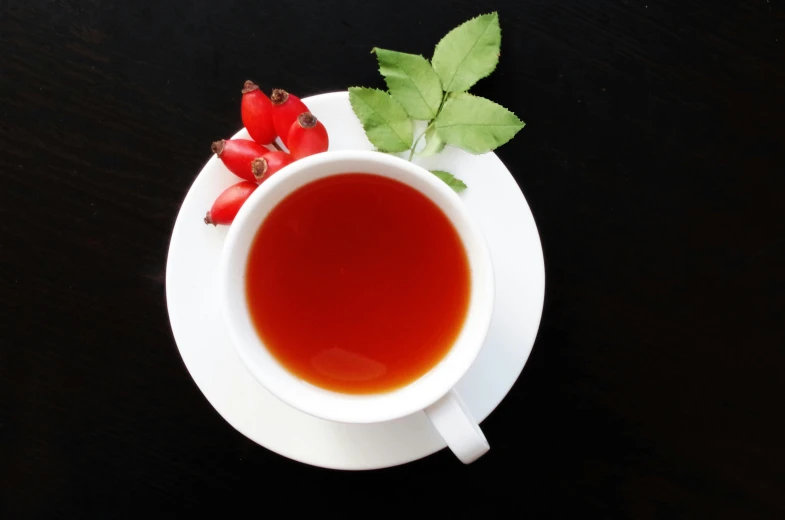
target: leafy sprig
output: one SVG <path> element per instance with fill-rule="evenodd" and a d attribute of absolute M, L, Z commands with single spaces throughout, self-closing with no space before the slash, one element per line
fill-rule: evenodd
<path fill-rule="evenodd" d="M 417 153 L 421 156 L 439 154 L 447 144 L 461 148 L 472 154 L 481 154 L 493 150 L 512 139 L 525 125 L 514 113 L 494 102 L 467 92 L 478 81 L 493 72 L 499 60 L 501 37 L 498 14 L 494 12 L 473 18 L 452 30 L 437 44 L 431 62 L 422 56 L 379 48 L 372 49 L 389 91 L 354 86 L 349 89 L 350 102 L 354 112 L 362 124 L 369 141 L 380 151 L 394 153 L 409 151 L 409 161 L 413 158 L 421 140 L 425 138 L 425 146 Z M 461 192 L 467 187 L 464 183 L 444 170 L 431 171 L 456 191 Z M 415 140 L 414 135 L 414 120 L 426 121 L 425 129 Z"/>

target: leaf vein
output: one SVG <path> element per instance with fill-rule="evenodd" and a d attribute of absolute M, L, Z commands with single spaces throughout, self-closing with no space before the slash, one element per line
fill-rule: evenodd
<path fill-rule="evenodd" d="M 444 90 L 449 91 L 455 78 L 462 65 L 472 52 L 476 46 L 483 37 L 491 25 L 491 21 L 489 21 L 482 33 L 473 44 L 469 51 L 465 55 L 460 62 L 456 68 L 452 76 L 448 85 Z"/>
<path fill-rule="evenodd" d="M 415 89 L 426 107 L 431 111 L 431 108 L 426 99 L 423 93 L 417 83 L 414 79 L 405 68 L 401 66 L 400 62 L 394 58 L 395 63 L 399 70 L 401 70 L 411 82 L 414 85 Z"/>
<path fill-rule="evenodd" d="M 383 116 L 376 111 L 373 106 L 372 106 L 364 100 L 360 98 L 357 99 L 369 108 L 371 112 L 375 115 L 383 122 L 384 126 L 387 126 L 398 139 L 403 146 L 407 146 L 406 145 L 407 140 L 403 138 L 396 130 L 390 122 Z M 377 125 L 378 127 L 383 125 Z"/>

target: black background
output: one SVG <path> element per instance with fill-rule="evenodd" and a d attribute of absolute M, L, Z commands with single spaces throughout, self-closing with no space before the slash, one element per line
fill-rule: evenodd
<path fill-rule="evenodd" d="M 367 516 L 396 509 L 417 515 L 414 499 L 441 510 L 543 518 L 782 518 L 785 514 L 785 429 L 783 425 L 785 357 L 785 131 L 785 5 L 782 0 L 530 0 L 478 2 L 254 1 L 135 2 L 58 0 L 0 3 L 0 247 L 0 518 L 172 516 L 214 510 L 228 517 L 242 506 L 251 514 L 280 517 L 310 510 Z M 165 262 L 170 233 L 181 201 L 209 155 L 209 142 L 239 130 L 239 87 L 252 77 L 266 90 L 278 85 L 303 96 L 361 85 L 382 86 L 370 48 L 376 46 L 429 55 L 440 36 L 466 19 L 498 8 L 504 36 L 498 71 L 473 89 L 515 111 L 528 126 L 497 153 L 513 172 L 531 207 L 542 237 L 546 264 L 546 298 L 542 324 L 532 356 L 511 393 L 483 425 L 493 450 L 468 468 L 444 451 L 410 465 L 368 473 L 335 472 L 291 462 L 256 445 L 223 422 L 191 381 L 172 338 L 164 298 Z"/>

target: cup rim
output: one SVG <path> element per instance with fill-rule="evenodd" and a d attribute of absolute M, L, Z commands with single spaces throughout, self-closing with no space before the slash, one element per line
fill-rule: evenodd
<path fill-rule="evenodd" d="M 231 343 L 246 367 L 260 384 L 282 401 L 310 415 L 333 421 L 356 423 L 371 423 L 392 420 L 423 410 L 441 398 L 455 386 L 475 361 L 485 339 L 491 321 L 495 292 L 492 263 L 489 249 L 478 225 L 472 218 L 460 197 L 442 181 L 420 166 L 391 155 L 366 151 L 330 151 L 304 158 L 291 164 L 263 183 L 246 201 L 230 227 L 222 252 L 219 270 L 220 304 L 229 330 Z M 384 393 L 362 394 L 348 394 L 326 390 L 301 379 L 284 368 L 267 349 L 253 325 L 245 298 L 245 274 L 249 249 L 261 225 L 271 210 L 296 189 L 316 180 L 330 176 L 356 172 L 374 174 L 395 178 L 416 189 L 433 201 L 448 217 L 458 232 L 469 259 L 472 285 L 468 311 L 460 333 L 447 354 L 430 370 L 408 385 Z"/>

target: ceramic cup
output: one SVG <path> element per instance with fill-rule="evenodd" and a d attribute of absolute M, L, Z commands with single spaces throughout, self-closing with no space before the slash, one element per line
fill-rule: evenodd
<path fill-rule="evenodd" d="M 491 320 L 495 289 L 491 257 L 483 236 L 458 195 L 442 181 L 426 170 L 405 160 L 378 152 L 354 151 L 324 152 L 304 158 L 281 170 L 259 187 L 244 204 L 230 228 L 224 247 L 220 266 L 221 304 L 234 346 L 244 364 L 261 385 L 282 401 L 308 414 L 328 420 L 349 423 L 372 423 L 393 420 L 407 415 L 424 411 L 450 448 L 463 463 L 470 463 L 488 451 L 489 445 L 480 428 L 454 388 L 473 363 L 483 345 Z M 313 385 L 288 372 L 268 351 L 253 325 L 245 295 L 245 272 L 250 249 L 258 229 L 274 207 L 295 190 L 315 180 L 346 173 L 368 173 L 395 179 L 419 191 L 435 203 L 451 221 L 461 238 L 469 261 L 471 284 L 468 312 L 459 335 L 449 351 L 430 371 L 404 387 L 384 393 L 356 395 L 334 392 Z"/>

